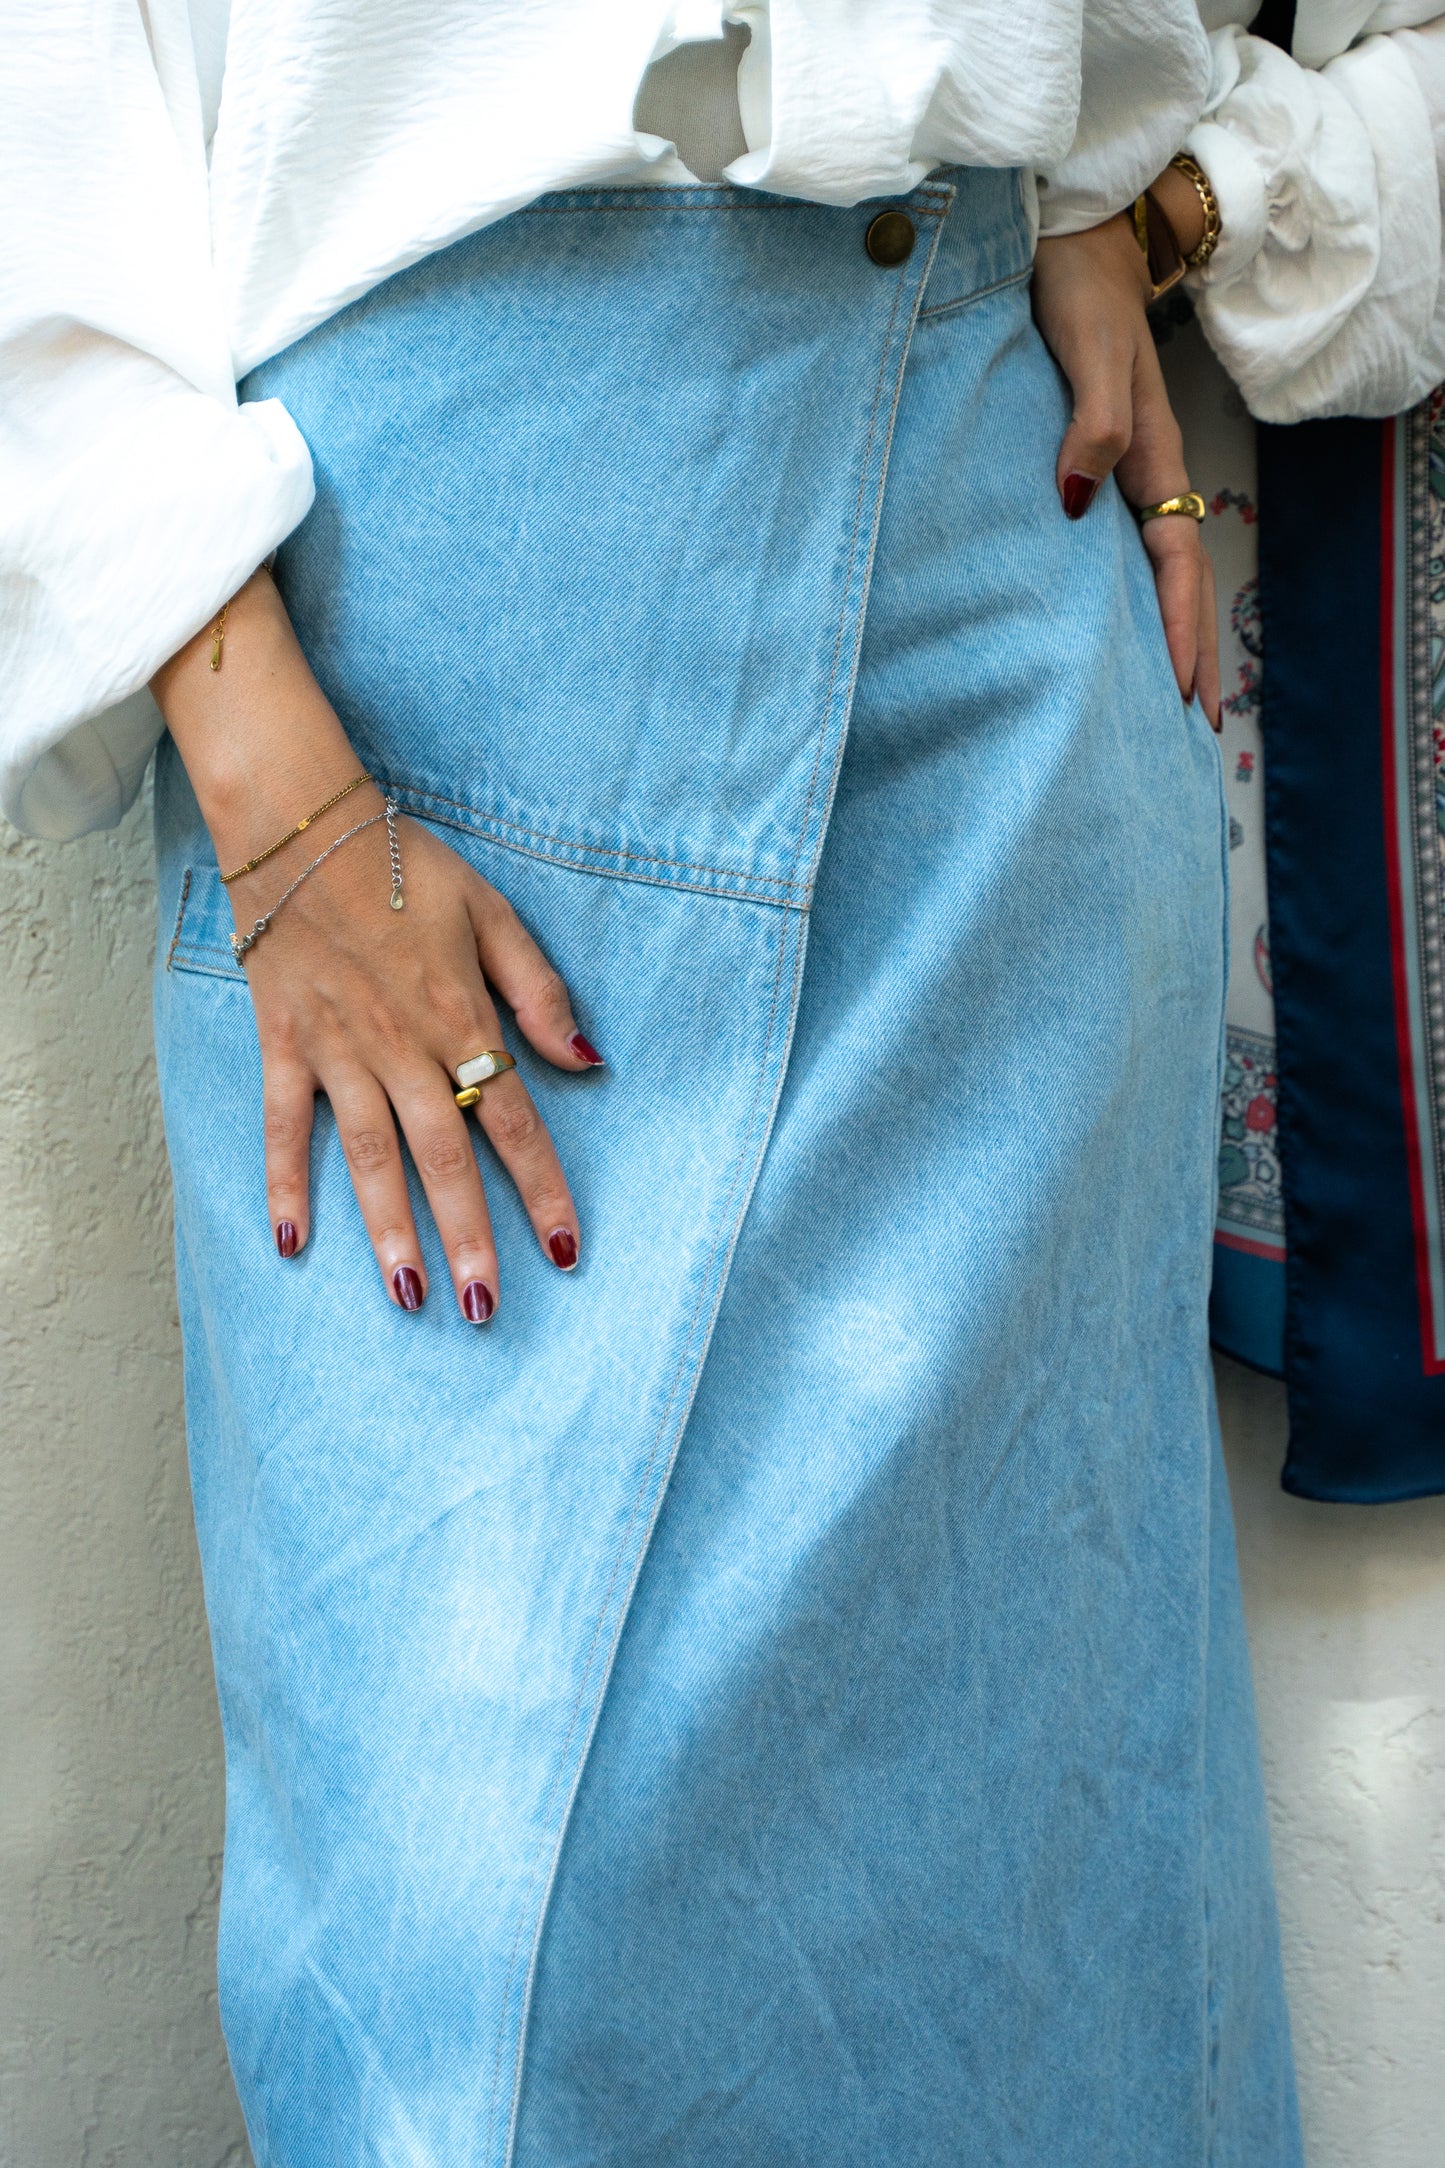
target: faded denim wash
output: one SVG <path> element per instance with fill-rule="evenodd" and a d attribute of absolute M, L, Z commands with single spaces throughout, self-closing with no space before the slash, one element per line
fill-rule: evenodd
<path fill-rule="evenodd" d="M 920 238 L 902 267 L 877 267 L 862 247 L 870 216 L 717 187 L 555 196 L 399 274 L 254 374 L 246 392 L 284 398 L 316 455 L 318 502 L 277 568 L 305 647 L 373 772 L 511 898 L 566 975 L 607 1071 L 562 1077 L 512 1041 L 573 1178 L 585 1239 L 575 1275 L 542 1260 L 504 1179 L 489 1179 L 505 1274 L 498 1318 L 480 1333 L 459 1318 L 430 1232 L 431 1301 L 409 1317 L 385 1300 L 325 1106 L 313 1150 L 314 1236 L 294 1264 L 276 1260 L 265 1215 L 258 1049 L 214 860 L 178 762 L 163 753 L 157 810 L 164 919 L 156 1011 L 176 1204 L 194 1489 L 228 1759 L 221 2015 L 260 2168 L 1056 2168 L 1297 2168 L 1300 2161 L 1249 1679 L 1204 1339 L 1224 963 L 1224 853 L 1216 746 L 1174 687 L 1138 533 L 1111 486 L 1077 526 L 1058 513 L 1051 476 L 1067 401 L 1028 313 L 1029 235 L 1012 174 L 939 174 L 907 200 Z"/>

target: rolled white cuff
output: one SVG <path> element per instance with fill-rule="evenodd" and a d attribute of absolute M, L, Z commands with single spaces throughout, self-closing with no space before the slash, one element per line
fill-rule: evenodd
<path fill-rule="evenodd" d="M 275 399 L 234 408 L 180 383 L 118 418 L 73 463 L 47 475 L 42 498 L 13 503 L 0 523 L 0 810 L 24 832 L 60 841 L 117 822 L 134 796 L 163 724 L 145 688 L 157 668 L 200 629 L 307 513 L 314 493 L 310 453 L 289 414 Z"/>
<path fill-rule="evenodd" d="M 1208 120 L 1200 122 L 1187 137 L 1183 148 L 1195 158 L 1209 180 L 1218 202 L 1221 225 L 1220 240 L 1207 264 L 1194 276 L 1209 286 L 1223 286 L 1249 269 L 1265 242 L 1269 224 L 1269 202 L 1266 171 L 1248 143 L 1227 127 Z"/>

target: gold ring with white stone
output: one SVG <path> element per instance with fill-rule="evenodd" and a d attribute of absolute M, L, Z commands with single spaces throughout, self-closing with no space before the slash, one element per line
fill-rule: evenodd
<path fill-rule="evenodd" d="M 458 1107 L 467 1110 L 480 1100 L 482 1085 L 516 1066 L 515 1058 L 504 1049 L 491 1049 L 469 1058 L 458 1065 L 455 1072 L 460 1088 L 454 1095 Z"/>

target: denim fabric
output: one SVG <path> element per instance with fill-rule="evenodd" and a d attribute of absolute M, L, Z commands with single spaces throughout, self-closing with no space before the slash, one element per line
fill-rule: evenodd
<path fill-rule="evenodd" d="M 914 255 L 883 270 L 862 249 L 869 216 L 713 188 L 555 197 L 401 274 L 253 375 L 246 395 L 283 397 L 315 453 L 319 499 L 278 568 L 305 646 L 369 765 L 511 898 L 567 976 L 608 1071 L 562 1078 L 517 1049 L 575 1183 L 585 1248 L 570 1277 L 541 1260 L 504 1181 L 490 1181 L 506 1275 L 497 1321 L 478 1333 L 439 1292 L 412 1318 L 384 1299 L 325 1107 L 314 1146 L 314 1238 L 283 1267 L 265 1223 L 255 1032 L 214 864 L 179 764 L 163 756 L 157 810 L 164 917 L 156 1012 L 177 1211 L 195 1498 L 228 1756 L 221 2014 L 261 2168 L 810 2168 L 870 2161 L 896 2168 L 1299 2168 L 1249 1681 L 1204 1345 L 1225 939 L 1219 762 L 1206 724 L 1175 692 L 1138 534 L 1112 489 L 1076 527 L 1057 513 L 1051 474 L 1066 401 L 1027 310 L 1028 236 L 1014 176 L 960 171 L 916 191 Z"/>

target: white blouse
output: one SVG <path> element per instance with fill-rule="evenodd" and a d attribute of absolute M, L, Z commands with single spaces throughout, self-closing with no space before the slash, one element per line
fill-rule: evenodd
<path fill-rule="evenodd" d="M 1445 55 L 1427 3 L 1301 0 L 1294 60 L 1234 27 L 1250 9 L 1168 0 L 597 0 L 9 0 L 0 107 L 0 808 L 37 835 L 68 836 L 117 820 L 133 796 L 160 725 L 144 684 L 305 514 L 313 492 L 307 447 L 278 401 L 237 405 L 236 379 L 393 272 L 554 188 L 685 176 L 671 145 L 633 120 L 649 65 L 738 24 L 750 33 L 736 81 L 742 149 L 724 169 L 733 182 L 838 205 L 909 189 L 940 163 L 1021 166 L 1035 177 L 1044 228 L 1071 231 L 1120 209 L 1187 137 L 1218 186 L 1228 235 L 1201 287 L 1205 329 L 1259 412 L 1390 411 L 1445 374 L 1439 358 L 1440 217 L 1437 139 L 1445 130 Z"/>
<path fill-rule="evenodd" d="M 1257 417 L 1278 422 L 1341 414 L 1386 415 L 1413 404 L 1445 377 L 1445 285 L 1442 281 L 1442 175 L 1445 171 L 1445 23 L 1434 0 L 1299 0 L 1291 57 L 1237 27 L 1247 9 L 1203 3 L 1212 31 L 1212 79 L 1200 120 L 1186 139 L 1219 197 L 1224 235 L 1194 294 L 1205 334 Z"/>

